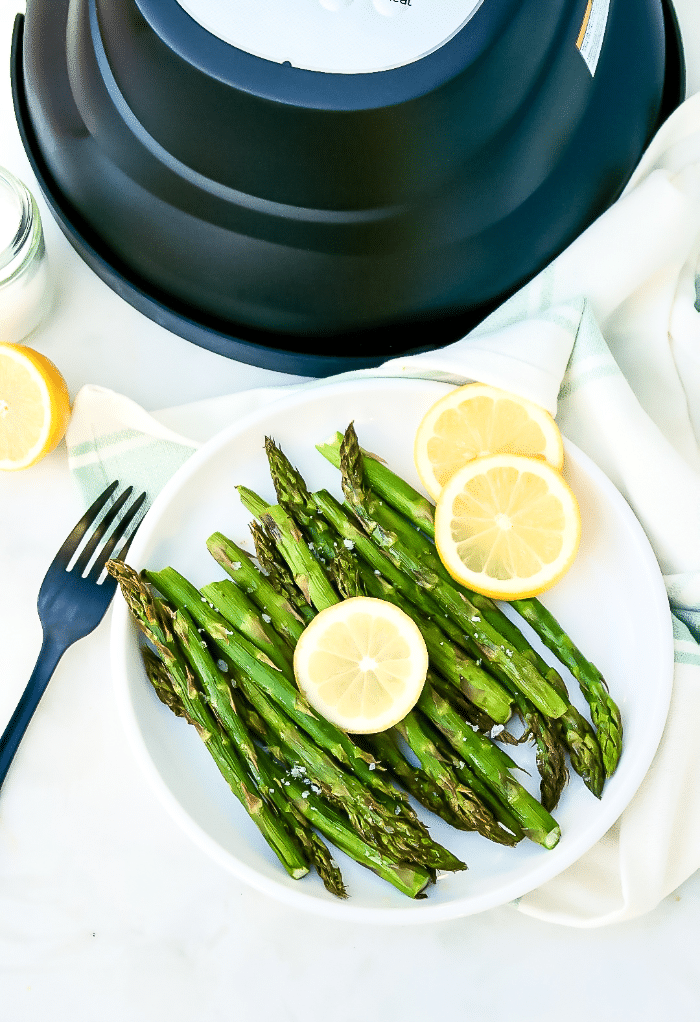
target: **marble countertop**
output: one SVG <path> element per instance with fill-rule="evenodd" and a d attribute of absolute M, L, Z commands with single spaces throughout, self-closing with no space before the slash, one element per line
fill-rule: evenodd
<path fill-rule="evenodd" d="M 700 879 L 697 874 L 644 918 L 600 930 L 568 929 L 533 921 L 509 906 L 461 920 L 402 928 L 342 924 L 283 906 L 245 885 L 204 855 L 171 820 L 139 772 L 118 718 L 110 675 L 108 618 L 62 658 L 0 795 L 0 1017 L 15 1022 L 155 1022 L 216 1022 L 220 1019 L 342 1022 L 362 1016 L 393 1022 L 441 1017 L 476 1018 L 513 1011 L 524 1022 L 562 1014 L 571 1022 L 633 1018 L 645 1022 L 664 1016 L 696 1017 L 700 991 L 696 938 L 700 917 Z M 54 311 L 30 341 L 60 366 L 73 396 L 88 381 L 120 391 L 152 410 L 293 378 L 228 361 L 173 336 L 132 309 L 95 277 L 68 245 L 40 199 L 16 129 L 8 80 L 0 88 L 0 162 L 26 181 L 39 198 L 58 296 Z M 0 728 L 8 720 L 31 671 L 41 642 L 35 599 L 48 563 L 82 510 L 62 446 L 31 471 L 0 476 Z M 695 0 L 676 0 L 686 42 L 689 94 L 700 88 L 700 19 Z M 0 46 L 8 56 L 17 0 L 0 0 Z M 91 728 L 75 729 L 76 707 L 90 705 Z"/>

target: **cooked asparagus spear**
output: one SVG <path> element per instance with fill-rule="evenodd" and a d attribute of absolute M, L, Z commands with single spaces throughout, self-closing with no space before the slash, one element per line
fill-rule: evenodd
<path fill-rule="evenodd" d="M 461 820 L 451 809 L 441 790 L 422 768 L 410 763 L 402 752 L 397 740 L 398 736 L 392 729 L 378 734 L 363 736 L 363 744 L 369 747 L 375 755 L 391 772 L 402 787 L 422 805 L 445 821 L 458 829 L 471 829 L 465 827 Z"/>
<path fill-rule="evenodd" d="M 614 771 L 622 751 L 622 724 L 619 709 L 610 695 L 599 671 L 589 663 L 561 626 L 546 609 L 538 598 L 532 597 L 512 604 L 563 664 L 572 670 L 589 704 L 601 747 L 605 747 L 604 755 L 605 771 L 608 776 Z M 399 511 L 430 538 L 434 540 L 434 508 L 430 501 L 397 475 L 383 461 L 363 450 L 365 471 L 370 487 L 392 507 Z M 337 433 L 333 442 L 317 445 L 317 449 L 334 465 L 340 469 L 340 449 L 343 434 Z M 589 785 L 594 792 L 598 786 L 594 766 L 583 766 L 582 775 L 586 780 L 585 770 L 590 769 L 592 781 Z M 581 753 L 584 758 L 596 755 L 581 745 Z"/>
<path fill-rule="evenodd" d="M 389 504 L 401 513 L 434 540 L 434 504 L 389 468 L 384 461 L 364 450 L 362 452 L 365 459 L 365 470 L 370 487 Z M 344 434 L 337 432 L 333 441 L 316 445 L 316 449 L 332 464 L 340 470 L 340 449 Z"/>
<path fill-rule="evenodd" d="M 238 698 L 234 688 L 236 680 L 226 676 L 212 656 L 207 645 L 189 614 L 183 609 L 172 612 L 172 627 L 191 670 L 198 681 L 212 710 L 244 759 L 249 770 L 259 789 L 264 792 L 265 778 L 260 775 L 257 749 L 250 733 L 241 718 L 238 706 Z"/>
<path fill-rule="evenodd" d="M 560 837 L 560 828 L 548 812 L 513 776 L 511 772 L 516 766 L 509 756 L 486 737 L 472 730 L 437 691 L 433 685 L 426 683 L 418 702 L 418 707 L 450 743 L 461 758 L 467 762 L 478 778 L 492 790 L 511 810 L 520 824 L 526 836 L 548 848 L 555 847 Z"/>
<path fill-rule="evenodd" d="M 531 663 L 524 658 L 482 618 L 475 608 L 452 587 L 442 582 L 434 574 L 411 562 L 411 558 L 402 552 L 397 556 L 391 546 L 382 548 L 369 536 L 353 524 L 347 513 L 328 491 L 323 490 L 313 495 L 318 508 L 344 538 L 353 544 L 374 569 L 379 571 L 417 606 L 429 607 L 428 616 L 436 616 L 435 603 L 473 641 L 486 661 L 495 663 L 504 674 L 527 695 L 538 708 L 549 717 L 559 716 L 566 711 L 566 704 L 548 683 L 544 682 Z M 481 706 L 488 714 L 501 723 L 506 722 L 487 706 Z M 373 553 L 372 547 L 381 555 L 387 555 L 380 558 Z M 423 589 L 430 601 L 420 594 Z"/>
<path fill-rule="evenodd" d="M 308 873 L 309 867 L 303 851 L 285 822 L 258 790 L 229 737 L 221 735 L 216 720 L 195 683 L 194 675 L 183 662 L 163 604 L 153 598 L 134 571 L 121 561 L 108 561 L 108 570 L 118 581 L 122 592 L 137 624 L 158 652 L 173 686 L 174 694 L 182 706 L 185 718 L 194 725 L 229 786 L 290 875 L 297 880 Z"/>
<path fill-rule="evenodd" d="M 279 784 L 267 764 L 267 755 L 263 749 L 255 748 L 256 769 L 261 779 L 261 787 L 269 801 L 276 807 L 281 817 L 295 836 L 309 863 L 314 865 L 326 889 L 337 897 L 346 898 L 347 893 L 339 867 L 332 857 L 328 849 L 287 795 L 284 786 Z M 143 647 L 143 656 L 148 676 L 161 699 L 175 713 L 188 719 L 185 711 L 175 692 L 165 666 L 158 656 L 148 647 Z M 224 743 L 228 742 L 228 735 L 219 721 L 213 718 L 214 731 L 209 741 Z"/>
<path fill-rule="evenodd" d="M 414 712 L 408 714 L 396 729 L 419 760 L 424 771 L 440 789 L 450 808 L 462 825 L 462 829 L 476 831 L 485 837 L 498 843 L 511 845 L 515 843 L 514 836 L 501 828 L 490 811 L 475 794 L 471 787 L 460 782 L 452 770 L 450 763 L 444 759 L 424 727 L 418 713 Z"/>
<path fill-rule="evenodd" d="M 339 598 L 322 567 L 307 545 L 307 541 L 292 518 L 278 505 L 265 505 L 261 498 L 247 487 L 239 486 L 238 490 L 245 508 L 258 518 L 274 541 L 308 603 L 318 611 L 339 602 Z"/>
<path fill-rule="evenodd" d="M 496 720 L 480 709 L 477 703 L 484 703 L 485 689 L 489 689 L 492 683 L 480 666 L 457 646 L 450 641 L 435 622 L 422 616 L 417 609 L 381 576 L 375 575 L 373 571 L 360 565 L 359 575 L 368 594 L 395 604 L 414 620 L 424 638 L 432 667 L 465 697 L 461 704 L 469 722 L 484 731 L 490 731 Z M 511 697 L 504 693 L 501 721 L 510 711 Z"/>
<path fill-rule="evenodd" d="M 340 814 L 322 802 L 320 798 L 301 783 L 291 772 L 283 770 L 271 760 L 271 771 L 285 797 L 292 801 L 297 810 L 330 841 L 349 856 L 387 881 L 403 893 L 415 899 L 425 898 L 425 889 L 431 881 L 434 872 L 424 867 L 395 862 L 375 847 L 367 843 L 351 829 Z"/>
<path fill-rule="evenodd" d="M 257 747 L 240 714 L 240 699 L 234 691 L 231 680 L 226 677 L 215 662 L 193 622 L 186 611 L 180 610 L 174 614 L 173 627 L 183 652 L 209 700 L 219 727 L 219 739 L 230 737 L 249 770 L 260 792 L 274 805 L 301 847 L 309 863 L 314 865 L 327 890 L 339 897 L 347 897 L 340 871 L 323 842 L 313 831 L 272 779 L 264 751 Z"/>
<path fill-rule="evenodd" d="M 540 777 L 540 803 L 551 813 L 557 806 L 562 792 L 568 781 L 568 774 L 563 745 L 558 739 L 555 729 L 557 722 L 548 720 L 519 693 L 514 693 L 517 708 L 525 727 L 524 740 L 530 740 L 534 743 L 537 767 Z"/>
<path fill-rule="evenodd" d="M 504 801 L 497 797 L 493 790 L 483 783 L 467 763 L 421 711 L 416 711 L 421 717 L 423 729 L 442 756 L 444 760 L 450 763 L 457 778 L 476 794 L 483 804 L 488 807 L 500 826 L 507 831 L 506 840 L 502 843 L 516 843 L 525 837 L 522 827 Z M 444 695 L 438 684 L 440 679 L 431 673 L 430 684 L 435 691 Z"/>
<path fill-rule="evenodd" d="M 187 609 L 199 627 L 203 628 L 225 659 L 229 661 L 243 674 L 249 677 L 283 709 L 285 713 L 323 749 L 331 754 L 337 761 L 356 773 L 363 782 L 390 797 L 396 794 L 391 785 L 383 779 L 381 771 L 376 769 L 376 763 L 343 732 L 315 712 L 295 686 L 292 675 L 278 669 L 254 646 L 215 610 L 193 585 L 171 566 L 157 572 L 145 571 L 144 576 L 174 607 Z"/>
<path fill-rule="evenodd" d="M 281 671 L 290 671 L 292 660 L 292 652 L 289 646 L 269 625 L 260 614 L 256 606 L 243 591 L 230 580 L 224 580 L 202 586 L 200 592 L 221 615 L 232 624 Z"/>
<path fill-rule="evenodd" d="M 278 741 L 283 759 L 291 766 L 301 767 L 325 795 L 347 814 L 355 829 L 365 841 L 379 849 L 395 861 L 438 869 L 457 870 L 465 868 L 463 863 L 431 839 L 427 831 L 416 821 L 409 821 L 406 816 L 398 815 L 399 804 L 380 802 L 366 789 L 355 775 L 344 771 L 319 749 L 244 675 L 240 675 L 239 684 L 247 699 L 265 722 Z"/>
<path fill-rule="evenodd" d="M 303 530 L 310 530 L 312 546 L 318 557 L 328 563 L 336 556 L 338 539 L 337 534 L 319 514 L 303 478 L 272 438 L 266 436 L 265 445 L 271 476 L 279 504 L 298 524 Z"/>
<path fill-rule="evenodd" d="M 566 713 L 545 727 L 548 733 L 553 734 L 569 753 L 572 766 L 594 795 L 601 797 L 605 776 L 601 750 L 593 728 L 570 701 L 565 684 L 559 673 L 540 656 L 514 622 L 490 599 L 456 584 L 456 588 L 464 592 L 488 622 L 531 662 L 543 678 L 550 683 L 568 704 Z M 376 496 L 372 506 L 373 516 L 385 530 L 396 533 L 401 543 L 414 551 L 417 557 L 447 581 L 451 579 L 430 540 L 398 512 Z M 506 680 L 501 677 L 509 691 L 514 692 Z"/>
<path fill-rule="evenodd" d="M 315 616 L 315 610 L 308 602 L 294 580 L 291 572 L 279 553 L 274 539 L 267 529 L 257 520 L 253 519 L 249 524 L 254 543 L 256 554 L 261 567 L 268 577 L 271 584 L 288 598 L 301 620 L 306 624 Z"/>
<path fill-rule="evenodd" d="M 225 659 L 230 660 L 237 670 L 239 682 L 249 700 L 262 716 L 263 697 L 269 696 L 272 712 L 281 707 L 289 733 L 294 723 L 304 740 L 308 734 L 313 741 L 306 744 L 304 754 L 311 757 L 316 750 L 321 757 L 323 749 L 349 769 L 353 789 L 356 782 L 377 790 L 388 806 L 389 819 L 384 825 L 407 841 L 423 842 L 436 855 L 444 855 L 447 862 L 449 853 L 435 845 L 406 802 L 400 799 L 399 794 L 376 767 L 376 762 L 355 744 L 349 736 L 315 713 L 282 671 L 275 670 L 272 664 L 242 635 L 231 628 L 190 583 L 172 567 L 156 572 L 144 571 L 145 577 L 176 607 L 186 609 L 209 636 Z M 249 690 L 248 682 L 255 687 Z M 447 865 L 443 868 L 459 868 Z"/>
<path fill-rule="evenodd" d="M 299 801 L 304 799 L 303 792 L 300 797 L 296 784 L 293 791 L 287 786 L 277 781 L 266 761 L 267 757 L 263 749 L 259 753 L 261 769 L 267 777 L 266 792 L 268 797 L 292 828 L 309 861 L 315 868 L 327 891 L 339 898 L 347 898 L 348 893 L 339 867 L 325 843 L 313 829 L 313 822 L 299 807 Z M 334 826 L 337 815 L 330 808 L 319 801 L 317 818 L 325 822 L 325 828 L 317 827 L 322 833 L 338 829 Z M 350 827 L 346 827 L 347 832 L 361 844 L 359 837 L 353 833 Z"/>
<path fill-rule="evenodd" d="M 285 623 L 278 633 L 284 635 L 293 647 L 298 640 L 307 622 L 282 588 L 278 586 L 272 578 L 258 570 L 249 554 L 221 533 L 216 531 L 207 541 L 207 547 L 214 558 L 240 588 L 249 595 L 261 612 L 272 616 L 275 609 L 281 612 Z"/>
<path fill-rule="evenodd" d="M 581 690 L 588 703 L 600 746 L 606 775 L 610 776 L 616 769 L 622 750 L 623 725 L 619 708 L 610 695 L 605 680 L 599 670 L 587 660 L 553 616 L 538 600 L 532 599 L 513 601 L 513 606 L 532 627 L 544 643 L 571 672 L 578 682 Z"/>

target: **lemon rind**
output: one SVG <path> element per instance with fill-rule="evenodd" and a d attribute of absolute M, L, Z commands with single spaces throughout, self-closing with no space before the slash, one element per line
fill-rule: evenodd
<path fill-rule="evenodd" d="M 371 597 L 354 597 L 334 605 L 319 613 L 310 623 L 300 637 L 294 652 L 294 669 L 299 687 L 312 708 L 323 717 L 349 734 L 364 734 L 379 733 L 397 724 L 412 710 L 420 696 L 428 669 L 428 654 L 424 639 L 416 623 L 399 608 L 389 602 Z M 407 685 L 406 698 L 401 700 L 383 715 L 369 718 L 363 715 L 350 717 L 336 712 L 334 708 L 318 696 L 318 685 L 308 682 L 307 669 L 308 660 L 315 647 L 313 643 L 315 634 L 328 626 L 330 616 L 336 619 L 346 617 L 358 609 L 358 602 L 368 610 L 374 609 L 390 620 L 401 623 L 402 633 L 409 640 L 412 674 Z"/>
<path fill-rule="evenodd" d="M 0 347 L 4 356 L 8 357 L 23 367 L 39 390 L 44 411 L 44 419 L 38 439 L 21 460 L 0 459 L 0 470 L 5 471 L 21 470 L 30 467 L 55 448 L 63 437 L 69 418 L 69 404 L 67 386 L 58 369 L 47 358 L 18 346 L 3 343 Z M 47 375 L 52 376 L 57 389 L 65 398 L 65 414 L 58 400 L 52 393 L 45 377 L 33 358 L 34 353 L 44 367 Z"/>
<path fill-rule="evenodd" d="M 427 447 L 427 439 L 433 435 L 434 424 L 444 411 L 459 401 L 459 396 L 468 391 L 473 397 L 484 396 L 511 399 L 523 405 L 533 419 L 540 425 L 547 440 L 547 449 L 544 455 L 538 456 L 556 470 L 561 471 L 564 460 L 563 438 L 553 417 L 547 410 L 532 400 L 486 383 L 476 382 L 456 387 L 443 396 L 430 407 L 419 425 L 414 442 L 413 450 L 415 467 L 424 487 L 433 500 L 438 500 L 442 487 L 435 475 L 428 458 L 422 456 L 419 449 Z"/>
<path fill-rule="evenodd" d="M 490 598 L 507 601 L 532 597 L 551 589 L 568 572 L 576 557 L 580 545 L 582 530 L 580 511 L 577 499 L 568 483 L 560 473 L 550 465 L 540 459 L 517 455 L 498 454 L 472 460 L 455 474 L 445 487 L 438 500 L 435 513 L 435 542 L 440 559 L 453 579 L 468 588 Z M 499 585 L 491 577 L 469 570 L 442 537 L 450 532 L 449 521 L 453 520 L 452 505 L 467 479 L 490 468 L 514 463 L 543 476 L 547 475 L 564 503 L 568 503 L 567 519 L 571 527 L 566 537 L 564 552 L 555 570 L 544 568 L 539 572 L 522 579 L 522 585 L 517 586 L 512 578 Z"/>

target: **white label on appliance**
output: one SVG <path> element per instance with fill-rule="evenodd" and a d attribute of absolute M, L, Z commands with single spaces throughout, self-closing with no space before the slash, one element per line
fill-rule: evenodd
<path fill-rule="evenodd" d="M 610 0 L 588 0 L 587 6 L 580 32 L 576 44 L 593 77 L 595 74 L 602 47 L 609 14 Z"/>
<path fill-rule="evenodd" d="M 200 25 L 227 43 L 252 54 L 279 63 L 287 62 L 297 68 L 334 73 L 369 73 L 407 65 L 440 48 L 465 26 L 485 0 L 177 0 L 180 6 Z"/>

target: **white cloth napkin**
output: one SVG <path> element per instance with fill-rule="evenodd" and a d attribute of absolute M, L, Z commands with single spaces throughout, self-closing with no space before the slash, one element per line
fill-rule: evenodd
<path fill-rule="evenodd" d="M 519 901 L 518 910 L 547 920 L 578 927 L 593 927 L 635 917 L 652 909 L 700 865 L 700 756 L 694 739 L 700 710 L 700 315 L 696 308 L 696 281 L 700 251 L 700 94 L 681 106 L 656 136 L 621 199 L 536 278 L 462 340 L 441 350 L 389 361 L 378 369 L 344 375 L 432 378 L 457 383 L 478 379 L 522 394 L 556 413 L 562 431 L 598 463 L 630 503 L 650 539 L 664 575 L 676 622 L 674 691 L 666 730 L 650 772 L 620 820 L 589 853 L 555 879 Z M 154 495 L 199 444 L 244 414 L 300 387 L 324 386 L 325 380 L 288 388 L 260 389 L 149 415 L 125 397 L 90 385 L 79 392 L 67 438 L 71 467 L 90 500 L 110 478 L 128 478 Z"/>

